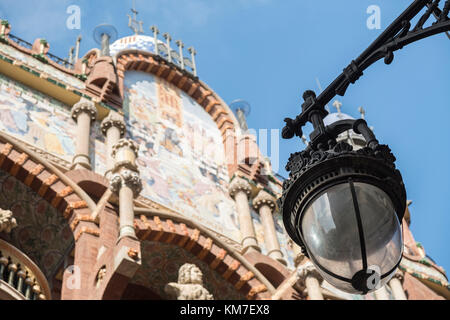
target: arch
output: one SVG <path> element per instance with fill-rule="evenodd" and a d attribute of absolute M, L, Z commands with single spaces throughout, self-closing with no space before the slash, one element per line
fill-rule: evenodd
<path fill-rule="evenodd" d="M 89 196 L 95 200 L 99 199 L 103 196 L 105 191 L 108 189 L 109 183 L 105 177 L 98 174 L 92 171 L 87 170 L 83 169 L 78 169 L 76 170 L 72 170 L 65 173 L 65 175 L 82 188 Z"/>
<path fill-rule="evenodd" d="M 124 292 L 121 298 L 123 300 L 162 300 L 162 298 L 156 293 L 148 288 L 143 286 L 130 283 L 129 283 Z"/>
<path fill-rule="evenodd" d="M 189 252 L 207 265 L 211 270 L 216 272 L 220 275 L 228 282 L 241 294 L 250 300 L 257 299 L 270 299 L 271 294 L 276 290 L 269 281 L 241 255 L 230 248 L 206 229 L 186 219 L 171 213 L 155 213 L 153 214 L 149 211 L 144 214 L 144 210 L 135 210 L 142 213 L 139 219 L 135 219 L 135 225 L 137 236 L 140 241 L 145 241 L 158 242 L 177 246 Z"/>
<path fill-rule="evenodd" d="M 27 288 L 22 283 L 22 287 L 18 288 L 20 275 L 17 271 L 26 272 L 28 277 L 41 288 L 45 299 L 51 299 L 49 284 L 56 280 L 58 271 L 64 264 L 74 247 L 74 236 L 67 219 L 46 200 L 31 188 L 6 171 L 0 169 L 0 208 L 11 211 L 13 217 L 16 221 L 15 227 L 0 234 L 0 249 L 1 255 L 9 260 L 11 265 L 18 266 L 16 272 L 7 276 L 12 278 L 12 285 L 25 296 Z M 7 279 L 3 273 L 3 280 Z M 32 295 L 27 298 L 32 299 Z"/>
<path fill-rule="evenodd" d="M 96 207 L 95 203 L 84 190 L 68 177 L 54 166 L 38 155 L 28 149 L 19 142 L 0 131 L 0 169 L 8 173 L 29 187 L 59 212 L 70 222 L 76 219 L 90 214 Z M 74 238 L 77 239 L 77 234 Z M 75 227 L 71 229 L 74 231 Z"/>
<path fill-rule="evenodd" d="M 222 275 L 211 268 L 208 263 L 202 260 L 196 255 L 175 243 L 167 243 L 163 241 L 158 241 L 146 240 L 141 242 L 141 262 L 142 264 L 130 280 L 129 285 L 132 284 L 143 286 L 155 292 L 163 299 L 171 299 L 172 297 L 168 295 L 165 290 L 165 286 L 169 283 L 177 282 L 179 277 L 179 270 L 186 263 L 195 265 L 202 271 L 203 277 L 203 285 L 216 299 L 225 300 L 246 300 L 246 295 L 242 291 L 238 290 L 226 279 Z"/>
<path fill-rule="evenodd" d="M 273 266 L 270 264 L 264 263 L 263 262 L 255 264 L 255 266 L 260 272 L 266 276 L 266 277 L 276 288 L 283 283 L 286 278 L 284 274 L 283 274 Z"/>
<path fill-rule="evenodd" d="M 249 260 L 271 283 L 275 288 L 278 288 L 280 284 L 288 278 L 292 274 L 284 265 L 277 261 L 257 251 L 253 251 L 245 254 L 245 258 Z"/>

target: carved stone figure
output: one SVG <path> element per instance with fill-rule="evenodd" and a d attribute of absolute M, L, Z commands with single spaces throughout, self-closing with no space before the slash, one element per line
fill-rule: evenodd
<path fill-rule="evenodd" d="M 170 296 L 179 300 L 214 300 L 213 296 L 203 286 L 203 275 L 201 270 L 196 266 L 192 264 L 185 264 L 179 269 L 178 283 L 170 283 L 165 286 L 165 292 Z"/>
<path fill-rule="evenodd" d="M 4 210 L 0 209 L 0 232 L 4 232 L 9 233 L 11 232 L 13 228 L 17 227 L 17 223 L 15 217 L 14 219 L 13 214 L 12 212 L 8 210 Z"/>

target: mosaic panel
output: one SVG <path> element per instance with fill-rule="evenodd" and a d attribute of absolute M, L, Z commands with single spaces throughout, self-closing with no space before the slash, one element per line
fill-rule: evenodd
<path fill-rule="evenodd" d="M 146 73 L 132 71 L 125 74 L 125 104 L 124 108 L 130 136 L 141 145 L 138 162 L 144 184 L 142 195 L 177 211 L 236 241 L 240 241 L 240 237 L 234 202 L 228 195 L 227 188 L 229 181 L 224 153 L 224 149 L 220 132 L 208 113 L 185 93 L 166 81 Z"/>
<path fill-rule="evenodd" d="M 119 52 L 127 50 L 139 50 L 153 53 L 155 51 L 154 38 L 149 36 L 141 35 L 133 35 L 126 37 L 122 38 L 114 42 L 110 47 L 110 52 L 111 56 L 116 56 Z"/>
<path fill-rule="evenodd" d="M 70 107 L 45 95 L 0 74 L 0 130 L 19 139 L 69 162 L 71 162 L 75 151 L 75 139 L 76 125 L 70 115 Z M 91 158 L 96 168 L 98 173 L 104 173 L 105 169 L 106 157 L 104 138 L 99 127 L 99 123 L 95 123 L 91 132 Z"/>
<path fill-rule="evenodd" d="M 64 159 L 70 161 L 75 151 L 75 146 L 72 136 L 75 131 L 75 123 L 70 118 L 68 107 L 34 90 L 32 90 L 4 76 L 0 75 L 0 129 L 9 134 L 19 138 L 26 142 Z"/>

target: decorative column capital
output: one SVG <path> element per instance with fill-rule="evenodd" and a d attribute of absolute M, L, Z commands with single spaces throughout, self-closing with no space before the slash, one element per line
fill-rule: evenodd
<path fill-rule="evenodd" d="M 107 132 L 111 127 L 115 127 L 120 131 L 120 135 L 122 138 L 125 134 L 126 130 L 126 126 L 125 122 L 121 116 L 115 112 L 111 111 L 106 118 L 102 121 L 101 126 L 101 130 L 104 136 L 108 135 L 107 134 Z"/>
<path fill-rule="evenodd" d="M 16 219 L 13 217 L 13 213 L 9 210 L 6 210 L 0 209 L 0 232 L 3 232 L 10 233 L 17 225 Z"/>
<path fill-rule="evenodd" d="M 398 268 L 397 269 L 393 277 L 394 278 L 395 278 L 402 282 L 404 278 L 404 272 Z"/>
<path fill-rule="evenodd" d="M 244 179 L 240 177 L 235 177 L 232 181 L 229 186 L 229 193 L 232 198 L 234 198 L 237 193 L 242 191 L 243 192 L 247 194 L 248 197 L 251 193 L 251 186 L 249 182 Z"/>
<path fill-rule="evenodd" d="M 94 102 L 85 99 L 81 99 L 80 101 L 73 106 L 71 111 L 71 115 L 74 121 L 77 122 L 78 120 L 79 115 L 83 113 L 87 113 L 90 117 L 91 119 L 91 123 L 95 121 L 97 117 L 97 110 L 95 106 Z"/>
<path fill-rule="evenodd" d="M 313 300 L 323 300 L 321 292 L 320 284 L 322 283 L 323 279 L 311 262 L 307 261 L 297 267 L 297 280 L 294 286 L 302 295 L 309 296 Z"/>
<path fill-rule="evenodd" d="M 305 282 L 303 281 L 309 276 L 315 277 L 316 278 L 321 282 L 323 279 L 321 275 L 310 261 L 308 261 L 303 264 L 298 266 L 297 270 L 297 274 L 301 282 Z"/>
<path fill-rule="evenodd" d="M 128 187 L 132 190 L 134 198 L 137 198 L 142 190 L 143 186 L 142 185 L 142 181 L 140 177 L 138 172 L 133 171 L 126 169 L 112 175 L 110 181 L 110 189 L 116 194 L 118 194 L 120 190 L 124 185 Z"/>
<path fill-rule="evenodd" d="M 253 200 L 253 206 L 256 211 L 260 211 L 258 210 L 265 205 L 269 207 L 271 209 L 272 213 L 276 206 L 276 199 L 271 195 L 267 192 L 263 190 L 261 190 L 258 194 Z"/>

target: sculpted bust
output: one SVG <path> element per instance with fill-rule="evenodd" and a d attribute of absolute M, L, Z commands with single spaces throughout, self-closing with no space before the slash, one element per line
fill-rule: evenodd
<path fill-rule="evenodd" d="M 17 225 L 16 219 L 13 217 L 13 213 L 11 211 L 7 210 L 0 209 L 0 232 L 3 232 L 10 233 Z"/>
<path fill-rule="evenodd" d="M 203 286 L 203 275 L 200 269 L 196 266 L 192 264 L 185 264 L 179 269 L 178 283 L 170 283 L 165 286 L 165 291 L 169 296 L 177 299 L 178 300 L 214 300 L 213 296 Z"/>

